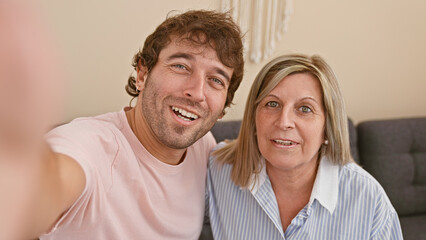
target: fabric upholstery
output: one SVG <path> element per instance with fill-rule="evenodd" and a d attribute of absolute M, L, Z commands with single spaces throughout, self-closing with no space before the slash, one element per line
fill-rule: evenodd
<path fill-rule="evenodd" d="M 348 126 L 350 142 L 351 154 L 354 160 L 358 163 L 359 163 L 359 156 L 357 142 L 358 144 L 357 134 L 356 129 L 352 120 L 350 119 L 348 119 Z"/>
<path fill-rule="evenodd" d="M 216 123 L 211 130 L 211 131 L 217 142 L 218 143 L 227 139 L 231 140 L 234 139 L 239 136 L 238 135 L 240 130 L 241 125 L 241 121 L 239 120 L 234 120 L 230 121 L 220 121 L 216 122 Z"/>
<path fill-rule="evenodd" d="M 425 239 L 426 233 L 426 118 L 412 118 L 410 119 L 379 120 L 360 123 L 357 127 L 358 143 L 361 165 L 379 181 L 387 193 L 391 201 L 399 215 L 404 236 L 405 239 Z"/>

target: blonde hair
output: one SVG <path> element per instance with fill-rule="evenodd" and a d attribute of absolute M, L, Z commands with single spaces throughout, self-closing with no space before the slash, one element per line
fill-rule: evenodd
<path fill-rule="evenodd" d="M 231 178 L 235 184 L 242 187 L 246 187 L 249 183 L 250 178 L 253 173 L 257 175 L 262 168 L 261 155 L 257 144 L 255 120 L 257 107 L 260 101 L 271 91 L 275 88 L 282 79 L 289 75 L 297 73 L 307 73 L 311 74 L 319 80 L 322 88 L 323 101 L 325 112 L 325 138 L 329 142 L 326 147 L 323 145 L 320 150 L 320 157 L 327 156 L 329 160 L 336 164 L 342 165 L 353 161 L 350 152 L 348 125 L 344 102 L 336 77 L 329 65 L 318 55 L 309 56 L 297 54 L 279 56 L 266 64 L 257 75 L 253 83 L 247 100 L 243 119 L 238 138 L 230 142 L 224 147 L 214 152 L 213 154 L 221 164 L 232 164 Z"/>

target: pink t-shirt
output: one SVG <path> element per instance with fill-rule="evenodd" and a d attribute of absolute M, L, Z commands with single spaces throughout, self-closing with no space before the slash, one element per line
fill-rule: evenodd
<path fill-rule="evenodd" d="M 78 162 L 84 170 L 86 178 L 86 185 L 81 196 L 53 227 L 52 231 L 40 237 L 40 239 L 91 239 L 198 239 L 202 227 L 204 212 L 206 171 L 208 155 L 210 151 L 215 144 L 215 140 L 210 132 L 188 148 L 186 157 L 182 163 L 175 166 L 166 164 L 158 160 L 149 153 L 138 140 L 130 128 L 124 110 L 118 112 L 110 113 L 90 118 L 79 118 L 66 125 L 56 128 L 47 134 L 47 139 L 54 151 L 70 156 Z"/>

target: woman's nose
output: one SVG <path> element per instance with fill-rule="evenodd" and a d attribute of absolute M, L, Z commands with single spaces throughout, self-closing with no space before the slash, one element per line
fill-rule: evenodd
<path fill-rule="evenodd" d="M 291 109 L 283 108 L 276 122 L 277 125 L 280 129 L 287 130 L 294 128 L 295 124 L 295 114 Z"/>

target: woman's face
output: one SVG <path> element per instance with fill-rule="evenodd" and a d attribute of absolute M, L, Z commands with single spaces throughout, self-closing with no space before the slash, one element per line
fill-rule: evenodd
<path fill-rule="evenodd" d="M 318 159 L 319 150 L 324 141 L 325 115 L 323 104 L 321 88 L 319 80 L 310 74 L 306 73 L 296 73 L 283 78 L 279 84 L 260 102 L 256 110 L 256 123 L 258 146 L 262 155 L 266 160 L 267 169 L 273 168 L 280 171 L 303 170 L 315 167 Z"/>

